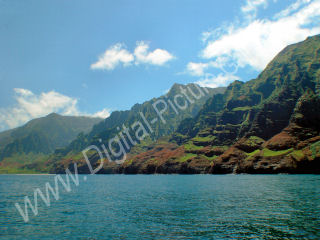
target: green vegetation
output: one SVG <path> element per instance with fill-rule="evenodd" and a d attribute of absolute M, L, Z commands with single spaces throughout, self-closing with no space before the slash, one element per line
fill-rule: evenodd
<path fill-rule="evenodd" d="M 75 161 L 76 162 L 80 162 L 78 161 L 83 160 L 85 159 L 83 153 L 81 152 L 75 153 L 75 154 L 71 152 L 72 153 L 70 153 L 63 158 L 66 159 L 71 159 Z M 89 158 L 98 153 L 94 150 L 90 150 L 86 152 L 86 154 L 88 157 Z"/>
<path fill-rule="evenodd" d="M 49 173 L 47 172 L 37 171 L 32 169 L 22 168 L 6 167 L 1 167 L 0 170 L 0 174 L 34 174 Z"/>
<path fill-rule="evenodd" d="M 246 153 L 247 156 L 245 160 L 249 160 L 253 158 L 254 156 L 259 154 L 260 152 L 260 150 L 258 149 L 254 151 L 249 153 Z"/>
<path fill-rule="evenodd" d="M 246 106 L 242 107 L 237 107 L 232 109 L 232 111 L 248 111 L 252 109 L 253 108 L 249 106 Z"/>
<path fill-rule="evenodd" d="M 203 146 L 198 146 L 194 145 L 192 141 L 189 141 L 189 142 L 183 145 L 185 149 L 185 150 L 190 151 L 194 151 L 199 150 L 203 148 Z"/>
<path fill-rule="evenodd" d="M 247 156 L 250 157 L 251 157 L 261 152 L 260 151 L 259 149 L 256 150 L 250 153 L 246 153 Z"/>
<path fill-rule="evenodd" d="M 84 156 L 81 151 L 80 153 L 78 153 L 74 155 L 69 156 L 74 160 L 77 161 L 84 159 Z M 87 156 L 93 155 L 95 152 L 88 151 L 87 154 Z"/>
<path fill-rule="evenodd" d="M 260 143 L 264 141 L 262 138 L 255 136 L 250 136 L 248 140 L 255 144 L 258 143 Z"/>
<path fill-rule="evenodd" d="M 150 137 L 146 137 L 143 141 L 141 141 L 136 145 L 132 147 L 130 153 L 133 154 L 138 154 L 144 152 L 149 148 L 151 147 L 151 146 L 154 142 Z"/>
<path fill-rule="evenodd" d="M 202 137 L 198 136 L 191 139 L 193 142 L 209 142 L 214 140 L 215 138 L 216 137 L 212 135 L 210 136 Z"/>
<path fill-rule="evenodd" d="M 152 163 L 155 164 L 159 161 L 155 158 L 152 158 L 148 160 L 148 163 Z"/>
<path fill-rule="evenodd" d="M 293 148 L 288 149 L 284 150 L 277 151 L 273 151 L 267 148 L 266 148 L 262 150 L 262 155 L 265 157 L 271 157 L 283 155 L 290 153 L 293 149 Z"/>
<path fill-rule="evenodd" d="M 187 161 L 192 158 L 198 156 L 196 154 L 188 153 L 187 154 L 175 160 L 182 163 Z"/>
<path fill-rule="evenodd" d="M 49 159 L 49 155 L 29 153 L 30 154 L 14 154 L 13 156 L 5 158 L 1 161 L 0 169 L 0 173 L 48 173 L 49 171 L 49 166 L 46 165 L 46 161 Z"/>
<path fill-rule="evenodd" d="M 295 150 L 290 154 L 296 159 L 301 160 L 304 156 L 304 154 L 302 150 Z"/>
<path fill-rule="evenodd" d="M 201 155 L 201 156 L 210 161 L 212 161 L 218 157 L 219 156 L 214 155 L 210 157 L 203 155 Z"/>
<path fill-rule="evenodd" d="M 320 141 L 316 141 L 318 142 L 313 143 L 310 148 L 310 149 L 312 153 L 312 157 L 314 158 L 319 155 L 320 155 Z"/>
<path fill-rule="evenodd" d="M 129 159 L 125 161 L 124 165 L 128 166 L 132 164 L 133 160 L 131 159 Z"/>
<path fill-rule="evenodd" d="M 250 147 L 253 148 L 259 148 L 259 147 L 264 141 L 263 139 L 256 136 L 251 136 L 245 141 L 245 145 Z"/>
<path fill-rule="evenodd" d="M 38 162 L 42 162 L 46 161 L 49 157 L 48 155 L 42 154 L 38 154 L 32 153 L 26 154 L 22 153 L 24 154 L 15 154 L 12 156 L 4 158 L 1 162 L 2 167 L 3 166 L 12 165 L 24 165 L 33 163 Z"/>

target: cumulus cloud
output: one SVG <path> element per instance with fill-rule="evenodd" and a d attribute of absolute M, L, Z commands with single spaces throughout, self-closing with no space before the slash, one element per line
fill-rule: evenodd
<path fill-rule="evenodd" d="M 99 69 L 112 70 L 120 64 L 122 63 L 125 66 L 129 65 L 134 59 L 134 56 L 130 53 L 124 48 L 123 44 L 119 43 L 117 43 L 106 50 L 105 53 L 100 56 L 97 62 L 91 64 L 91 69 Z"/>
<path fill-rule="evenodd" d="M 64 115 L 72 115 L 77 116 L 81 115 L 97 117 L 105 117 L 110 115 L 107 108 L 101 111 L 91 115 L 80 111 L 77 106 L 78 100 L 62 94 L 55 91 L 44 92 L 38 95 L 35 94 L 29 90 L 20 88 L 15 88 L 14 91 L 15 93 L 14 98 L 16 102 L 14 106 L 9 107 L 5 108 L 0 108 L 0 130 L 4 130 L 9 128 L 13 128 L 25 123 L 31 119 L 41 117 L 54 112 Z"/>
<path fill-rule="evenodd" d="M 191 75 L 196 76 L 203 76 L 205 74 L 205 70 L 208 69 L 210 64 L 208 63 L 201 63 L 189 62 L 187 65 L 187 70 Z"/>
<path fill-rule="evenodd" d="M 136 58 L 136 64 L 143 63 L 155 65 L 159 65 L 160 66 L 173 59 L 174 59 L 174 56 L 169 53 L 168 51 L 161 49 L 155 49 L 154 51 L 150 52 L 149 51 L 148 52 L 149 46 L 146 42 L 140 41 L 142 42 L 138 42 L 136 47 L 134 51 L 134 54 Z"/>
<path fill-rule="evenodd" d="M 199 63 L 193 62 L 188 62 L 186 72 L 193 76 L 203 76 L 205 75 L 207 70 L 211 68 L 217 68 L 221 71 L 226 75 L 232 75 L 236 73 L 238 69 L 238 65 L 234 63 L 234 61 L 233 60 L 223 56 L 219 56 L 221 57 L 217 57 L 214 61 L 205 62 L 207 63 L 201 62 L 197 62 Z"/>
<path fill-rule="evenodd" d="M 282 13 L 282 17 L 272 20 L 265 19 L 252 21 L 247 26 L 236 28 L 235 26 L 231 26 L 228 33 L 224 34 L 213 40 L 209 40 L 205 48 L 202 52 L 202 57 L 208 59 L 212 59 L 223 56 L 235 59 L 237 64 L 241 67 L 250 66 L 257 70 L 262 70 L 273 57 L 286 46 L 293 43 L 304 40 L 308 36 L 320 33 L 320 29 L 319 25 L 314 24 L 314 20 L 320 16 L 320 1 L 316 0 L 311 2 L 299 10 L 288 16 Z M 292 12 L 292 10 L 287 10 L 287 12 Z"/>
<path fill-rule="evenodd" d="M 137 44 L 133 52 L 132 53 L 125 49 L 123 44 L 118 43 L 112 46 L 105 51 L 105 53 L 100 56 L 97 62 L 91 64 L 91 69 L 112 70 L 118 66 L 122 64 L 122 65 L 127 66 L 134 62 L 136 65 L 141 64 L 146 64 L 162 66 L 169 61 L 173 60 L 174 56 L 167 51 L 159 48 L 153 51 L 149 51 L 149 44 L 143 41 L 137 42 Z"/>
<path fill-rule="evenodd" d="M 231 82 L 240 79 L 239 77 L 232 74 L 225 74 L 221 73 L 216 76 L 212 74 L 205 74 L 205 76 L 201 79 L 195 82 L 195 83 L 200 85 L 202 87 L 207 87 L 214 88 L 222 86 L 225 86 Z"/>

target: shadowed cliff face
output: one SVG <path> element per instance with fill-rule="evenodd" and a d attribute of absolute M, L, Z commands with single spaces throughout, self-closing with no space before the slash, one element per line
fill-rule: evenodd
<path fill-rule="evenodd" d="M 291 118 L 289 125 L 273 137 L 266 141 L 255 136 L 245 137 L 239 140 L 218 158 L 216 160 L 210 170 L 211 173 L 220 172 L 228 173 L 232 172 L 239 173 L 279 173 L 283 172 L 288 173 L 320 173 L 320 129 L 319 125 L 320 117 L 320 97 L 311 92 L 307 92 L 298 100 Z"/>

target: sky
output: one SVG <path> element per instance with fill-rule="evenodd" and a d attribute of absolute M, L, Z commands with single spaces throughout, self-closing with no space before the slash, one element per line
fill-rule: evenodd
<path fill-rule="evenodd" d="M 247 81 L 256 77 L 275 56 L 286 46 L 303 40 L 307 37 L 320 33 L 320 0 L 178 0 L 134 0 L 91 0 L 0 0 L 0 131 L 23 125 L 29 120 L 55 112 L 65 115 L 82 115 L 106 118 L 112 111 L 129 109 L 134 105 L 165 94 L 174 83 L 197 83 L 203 86 L 213 87 L 226 86 L 235 80 Z"/>

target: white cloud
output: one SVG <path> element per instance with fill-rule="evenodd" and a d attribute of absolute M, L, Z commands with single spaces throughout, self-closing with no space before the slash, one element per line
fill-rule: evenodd
<path fill-rule="evenodd" d="M 207 70 L 208 69 L 210 64 L 208 63 L 201 63 L 189 62 L 187 66 L 187 70 L 191 75 L 196 76 L 203 76 L 205 74 L 205 70 Z"/>
<path fill-rule="evenodd" d="M 265 9 L 267 6 L 268 0 L 246 0 L 246 4 L 245 5 L 241 7 L 241 11 L 245 14 L 246 14 L 246 17 L 250 19 L 256 17 L 258 8 L 261 6 L 263 6 Z"/>
<path fill-rule="evenodd" d="M 106 108 L 93 114 L 90 116 L 95 117 L 106 118 L 110 116 L 110 109 L 106 109 Z"/>
<path fill-rule="evenodd" d="M 124 48 L 123 44 L 118 43 L 108 48 L 105 53 L 100 56 L 97 62 L 91 64 L 91 69 L 110 70 L 115 69 L 118 65 L 122 64 L 125 66 L 127 66 L 134 62 L 136 65 L 141 64 L 146 64 L 162 66 L 169 61 L 173 60 L 175 57 L 167 51 L 159 48 L 153 51 L 149 52 L 149 45 L 143 41 L 139 41 L 136 46 L 133 53 L 130 52 Z"/>
<path fill-rule="evenodd" d="M 231 74 L 218 74 L 217 76 L 210 74 L 206 74 L 205 77 L 195 82 L 195 83 L 200 85 L 202 87 L 209 87 L 214 88 L 222 86 L 225 86 L 231 82 L 240 79 L 239 77 Z"/>
<path fill-rule="evenodd" d="M 213 32 L 211 31 L 212 32 L 208 31 L 205 31 L 207 32 L 203 32 L 201 38 L 202 42 L 206 42 L 211 36 L 212 38 Z"/>
<path fill-rule="evenodd" d="M 277 14 L 275 16 L 276 19 L 281 18 L 288 16 L 297 10 L 304 5 L 306 5 L 306 4 L 311 2 L 311 0 L 299 0 L 295 2 L 288 7 Z"/>
<path fill-rule="evenodd" d="M 143 63 L 155 65 L 159 65 L 160 66 L 173 59 L 174 59 L 174 56 L 169 53 L 168 51 L 161 49 L 155 49 L 154 51 L 150 52 L 148 51 L 149 47 L 149 45 L 143 41 L 139 42 L 138 42 L 136 47 L 134 51 L 134 54 L 136 58 L 136 64 Z"/>
<path fill-rule="evenodd" d="M 305 6 L 298 11 L 288 16 L 281 17 L 273 21 L 267 19 L 251 21 L 247 26 L 237 28 L 233 26 L 226 34 L 220 35 L 217 39 L 209 41 L 202 53 L 202 56 L 207 59 L 215 59 L 219 57 L 223 57 L 235 59 L 236 63 L 239 67 L 250 66 L 257 70 L 262 70 L 273 57 L 286 46 L 293 43 L 304 40 L 308 36 L 320 33 L 320 26 L 314 24 L 314 20 L 320 16 L 320 0 L 315 0 Z"/>
<path fill-rule="evenodd" d="M 34 94 L 30 91 L 30 90 L 18 88 L 14 88 L 14 91 L 19 94 L 23 96 L 30 96 Z"/>
<path fill-rule="evenodd" d="M 92 64 L 91 65 L 91 69 L 99 69 L 112 70 L 120 64 L 122 63 L 125 66 L 129 65 L 134 60 L 134 56 L 125 49 L 124 50 L 124 46 L 120 43 L 118 43 L 114 45 L 107 49 L 103 55 L 99 57 L 98 61 Z"/>
<path fill-rule="evenodd" d="M 20 88 L 14 88 L 16 105 L 4 108 L 0 108 L 0 130 L 4 130 L 9 128 L 13 128 L 25 123 L 30 120 L 36 118 L 41 117 L 54 112 L 64 115 L 72 115 L 77 116 L 82 115 L 96 117 L 105 117 L 110 115 L 108 109 L 103 110 L 94 114 L 83 113 L 79 110 L 77 106 L 78 100 L 59 93 L 54 91 L 44 92 L 38 95 L 35 94 L 29 90 Z"/>
<path fill-rule="evenodd" d="M 238 69 L 238 65 L 232 59 L 222 56 L 218 56 L 214 61 L 210 61 L 206 63 L 201 62 L 197 63 L 193 62 L 188 62 L 186 72 L 193 76 L 203 76 L 206 74 L 206 70 L 210 69 L 211 68 L 217 68 L 225 74 L 228 75 L 232 75 L 236 73 Z"/>

